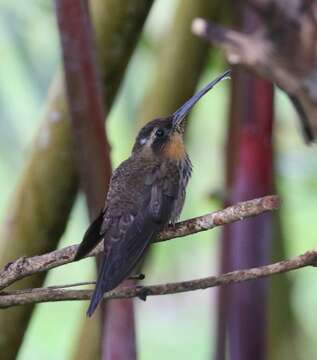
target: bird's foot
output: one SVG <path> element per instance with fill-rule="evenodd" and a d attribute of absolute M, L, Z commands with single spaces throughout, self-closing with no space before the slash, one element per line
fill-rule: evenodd
<path fill-rule="evenodd" d="M 127 278 L 130 280 L 143 280 L 145 279 L 145 275 L 143 273 L 139 273 L 141 274 L 132 275 Z"/>
<path fill-rule="evenodd" d="M 146 301 L 148 295 L 150 294 L 150 291 L 147 287 L 141 286 L 136 287 L 138 288 L 138 292 L 137 297 L 141 300 Z"/>

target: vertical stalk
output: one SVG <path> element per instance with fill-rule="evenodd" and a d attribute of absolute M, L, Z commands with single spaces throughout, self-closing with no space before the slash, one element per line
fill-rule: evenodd
<path fill-rule="evenodd" d="M 111 170 L 109 146 L 106 140 L 103 122 L 105 114 L 102 102 L 102 93 L 99 84 L 98 72 L 94 56 L 94 48 L 92 32 L 88 10 L 83 1 L 71 0 L 57 0 L 57 13 L 62 45 L 66 83 L 73 129 L 75 149 L 75 157 L 83 189 L 86 196 L 90 219 L 93 220 L 104 205 L 105 192 L 110 180 Z M 102 359 L 112 359 L 114 353 L 118 359 L 118 353 L 120 349 L 120 359 L 136 359 L 136 351 L 133 300 L 126 300 L 113 303 L 108 302 L 104 304 L 105 309 L 104 328 L 102 339 Z M 121 327 L 117 332 L 114 328 L 116 323 L 120 323 Z M 106 331 L 109 326 L 112 331 Z"/>
<path fill-rule="evenodd" d="M 240 98 L 243 105 L 242 114 L 244 118 L 239 141 L 239 153 L 232 190 L 232 201 L 235 202 L 249 199 L 271 193 L 272 189 L 272 148 L 273 94 L 272 85 L 265 81 L 256 78 L 248 74 L 244 74 L 244 88 Z M 266 359 L 267 307 L 267 279 L 230 286 L 227 291 L 228 303 L 228 321 L 229 351 L 231 359 Z M 264 265 L 268 263 L 271 251 L 272 233 L 273 224 L 271 214 L 263 214 L 256 218 L 247 220 L 240 224 L 232 224 L 229 229 L 230 245 L 230 265 L 231 270 Z"/>
<path fill-rule="evenodd" d="M 242 91 L 243 85 L 241 74 L 235 67 L 232 71 L 231 88 L 231 100 L 229 114 L 229 119 L 227 127 L 227 140 L 225 152 L 225 166 L 226 170 L 225 187 L 228 196 L 225 200 L 224 207 L 228 206 L 232 203 L 229 194 L 232 187 L 235 174 L 235 169 L 238 162 L 239 136 L 241 129 L 242 122 L 241 111 L 241 104 L 239 95 Z M 217 360 L 225 360 L 226 356 L 226 343 L 228 294 L 227 293 L 227 287 L 221 287 L 217 290 L 218 292 L 217 305 L 216 342 L 215 356 Z M 230 265 L 230 256 L 231 252 L 230 243 L 230 225 L 223 227 L 220 242 L 220 252 L 221 256 L 220 263 L 220 273 L 225 273 L 229 271 Z"/>
<path fill-rule="evenodd" d="M 90 219 L 92 221 L 103 207 L 106 190 L 109 184 L 111 174 L 110 149 L 105 132 L 104 122 L 105 112 L 103 101 L 104 97 L 102 93 L 100 77 L 95 57 L 95 43 L 88 8 L 83 0 L 56 0 L 56 10 L 60 34 L 64 67 L 64 72 L 70 116 L 75 159 L 82 189 L 86 196 Z"/>

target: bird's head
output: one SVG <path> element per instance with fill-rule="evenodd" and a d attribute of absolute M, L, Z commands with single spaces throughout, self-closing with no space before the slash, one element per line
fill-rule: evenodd
<path fill-rule="evenodd" d="M 183 143 L 184 125 L 184 120 L 192 108 L 198 101 L 203 96 L 219 82 L 230 77 L 230 71 L 229 69 L 207 85 L 191 98 L 184 103 L 181 107 L 172 114 L 164 118 L 155 119 L 146 124 L 140 131 L 136 139 L 133 149 L 133 153 L 140 153 L 146 156 L 159 156 L 171 160 L 182 160 L 186 155 L 185 147 Z"/>

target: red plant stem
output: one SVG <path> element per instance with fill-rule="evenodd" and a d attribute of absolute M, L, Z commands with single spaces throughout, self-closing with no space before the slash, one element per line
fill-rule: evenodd
<path fill-rule="evenodd" d="M 242 120 L 241 117 L 241 104 L 239 95 L 243 87 L 243 79 L 240 72 L 235 68 L 232 69 L 231 90 L 231 101 L 229 113 L 229 120 L 227 133 L 226 156 L 226 188 L 229 193 L 234 179 L 235 169 L 238 162 L 239 137 Z M 215 356 L 216 360 L 226 360 L 226 342 L 227 320 L 227 287 L 221 287 L 218 289 L 217 308 L 216 339 L 216 345 Z M 225 273 L 229 271 L 230 265 L 230 225 L 223 228 L 220 244 L 220 273 Z M 229 205 L 231 199 L 225 199 L 225 206 Z"/>
<path fill-rule="evenodd" d="M 56 0 L 57 14 L 61 37 L 61 41 L 64 64 L 64 69 L 69 106 L 73 129 L 74 153 L 80 177 L 82 187 L 86 195 L 87 203 L 91 220 L 95 217 L 104 205 L 105 192 L 108 186 L 111 174 L 110 147 L 106 139 L 104 126 L 105 114 L 99 71 L 97 67 L 93 32 L 87 7 L 83 0 Z"/>
<path fill-rule="evenodd" d="M 135 331 L 131 332 L 131 328 L 126 324 L 134 324 L 134 312 L 133 301 L 130 299 L 120 299 L 118 300 L 109 300 L 106 310 L 106 316 L 107 320 L 104 331 L 106 335 L 104 338 L 102 352 L 104 359 L 119 360 L 128 359 L 137 359 L 136 346 Z M 135 283 L 131 281 L 125 281 L 124 286 L 130 286 Z"/>
<path fill-rule="evenodd" d="M 245 120 L 241 134 L 239 157 L 232 190 L 232 201 L 244 200 L 257 196 L 264 195 L 272 190 L 272 146 L 271 141 L 273 96 L 272 85 L 265 81 L 257 79 L 246 74 L 244 78 L 244 114 Z M 266 314 L 267 280 L 236 285 L 228 288 L 228 322 L 229 344 L 231 359 L 265 359 L 266 349 Z M 250 219 L 242 224 L 232 224 L 229 229 L 230 235 L 230 270 L 239 269 L 245 267 L 261 266 L 268 263 L 272 238 L 272 217 L 268 214 L 264 214 L 255 219 Z M 251 240 L 255 238 L 259 239 L 256 244 Z"/>
<path fill-rule="evenodd" d="M 57 15 L 61 38 L 67 92 L 73 128 L 75 156 L 82 186 L 86 197 L 90 220 L 93 220 L 104 205 L 105 194 L 109 184 L 111 173 L 110 148 L 105 135 L 104 121 L 105 115 L 99 70 L 97 66 L 93 34 L 87 2 L 82 0 L 56 0 Z M 130 347 L 134 348 L 135 353 L 134 317 L 132 300 L 124 300 L 124 307 L 122 300 L 113 304 L 104 303 L 104 329 L 102 339 L 102 348 L 108 350 L 102 354 L 103 359 L 112 359 L 111 352 L 116 353 L 119 348 L 123 355 L 115 359 L 132 359 L 136 357 L 130 357 Z M 125 332 L 108 332 L 107 328 L 116 323 L 119 318 L 125 329 Z M 112 340 L 108 341 L 110 336 Z"/>
<path fill-rule="evenodd" d="M 230 195 L 229 204 L 239 200 L 245 200 L 257 196 L 262 196 L 272 190 L 272 154 L 273 92 L 272 87 L 269 83 L 251 76 L 245 71 L 240 69 L 233 74 L 232 91 L 232 98 L 229 129 L 228 136 L 227 163 L 227 190 Z M 257 283 L 241 284 L 219 289 L 217 343 L 216 360 L 225 360 L 226 344 L 229 345 L 230 359 L 264 359 L 266 352 L 266 279 Z M 248 220 L 242 224 L 231 224 L 225 228 L 223 236 L 221 264 L 221 273 L 250 266 L 260 266 L 268 262 L 272 237 L 271 230 L 271 215 L 262 215 L 255 219 Z M 257 25 L 257 20 L 252 13 L 244 10 L 242 1 L 236 4 L 236 23 L 243 19 L 243 30 L 252 31 Z M 257 245 L 251 242 L 255 236 L 258 240 Z"/>

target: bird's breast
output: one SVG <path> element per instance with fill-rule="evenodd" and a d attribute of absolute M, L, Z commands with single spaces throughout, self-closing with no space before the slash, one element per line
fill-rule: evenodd
<path fill-rule="evenodd" d="M 177 161 L 175 162 L 183 161 L 186 157 L 187 156 L 185 148 L 181 134 L 175 132 L 173 135 L 171 135 L 168 141 L 164 146 L 162 152 L 163 157 L 171 161 Z"/>
<path fill-rule="evenodd" d="M 178 195 L 175 200 L 172 213 L 171 216 L 171 222 L 174 223 L 179 219 L 184 203 L 186 195 L 186 188 L 190 177 L 192 172 L 192 164 L 187 154 L 186 155 L 183 159 L 184 160 L 179 161 L 178 167 L 179 171 L 178 191 Z"/>

